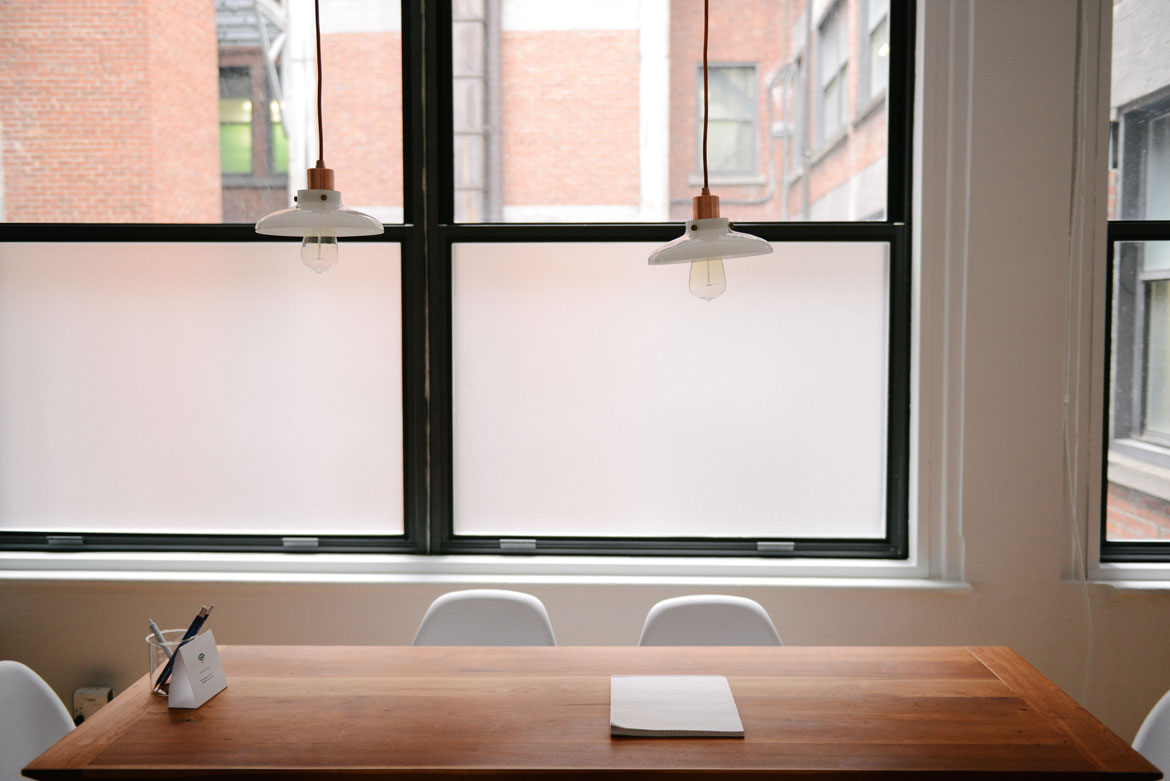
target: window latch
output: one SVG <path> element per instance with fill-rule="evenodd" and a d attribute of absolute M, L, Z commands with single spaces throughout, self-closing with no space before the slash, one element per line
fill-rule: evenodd
<path fill-rule="evenodd" d="M 55 535 L 51 534 L 46 536 L 46 541 L 49 546 L 53 548 L 82 548 L 84 540 L 82 535 Z"/>
<path fill-rule="evenodd" d="M 282 537 L 282 545 L 286 550 L 297 551 L 303 551 L 314 550 L 319 547 L 319 541 L 317 537 L 301 536 L 303 537 Z"/>

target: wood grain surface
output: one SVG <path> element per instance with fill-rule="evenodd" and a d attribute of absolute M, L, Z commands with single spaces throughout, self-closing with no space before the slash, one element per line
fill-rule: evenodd
<path fill-rule="evenodd" d="M 576 647 L 530 648 L 224 646 L 219 649 L 229 687 L 198 710 L 168 710 L 165 699 L 149 694 L 145 677 L 36 760 L 24 772 L 34 778 L 324 778 L 642 775 L 686 778 L 837 775 L 879 778 L 913 774 L 918 778 L 952 776 L 1058 775 L 1069 778 L 1159 778 L 1157 770 L 1010 649 L 997 647 L 700 648 Z M 720 674 L 728 677 L 745 729 L 744 739 L 678 738 L 610 738 L 608 726 L 610 674 Z"/>

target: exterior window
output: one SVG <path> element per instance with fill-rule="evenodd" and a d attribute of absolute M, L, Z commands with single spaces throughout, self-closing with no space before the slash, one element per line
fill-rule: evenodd
<path fill-rule="evenodd" d="M 818 28 L 818 47 L 817 51 L 820 103 L 818 140 L 822 144 L 828 142 L 844 126 L 847 115 L 847 86 L 846 77 L 848 58 L 842 2 L 838 2 L 836 6 L 828 13 Z"/>
<path fill-rule="evenodd" d="M 859 60 L 864 68 L 864 76 L 861 88 L 862 100 L 873 100 L 882 94 L 887 89 L 889 74 L 889 0 L 861 0 L 862 16 L 864 23 L 861 30 L 862 38 L 861 43 L 862 59 Z M 861 106 L 859 110 L 864 110 L 865 106 Z"/>
<path fill-rule="evenodd" d="M 272 153 L 273 171 L 279 174 L 287 174 L 289 170 L 289 144 L 288 135 L 283 122 L 279 101 L 269 100 L 270 141 Z"/>
<path fill-rule="evenodd" d="M 325 156 L 347 205 L 381 217 L 385 234 L 342 242 L 339 266 L 319 277 L 300 264 L 298 243 L 255 236 L 256 219 L 288 204 L 318 153 L 312 4 L 283 0 L 137 4 L 107 0 L 82 28 L 38 0 L 8 0 L 20 9 L 0 29 L 6 60 L 0 100 L 19 109 L 22 122 L 5 122 L 5 148 L 36 157 L 6 169 L 0 239 L 0 331 L 21 337 L 0 342 L 0 446 L 21 458 L 0 459 L 0 547 L 21 550 L 155 550 L 699 556 L 902 559 L 910 554 L 911 163 L 913 0 L 889 0 L 890 92 L 857 133 L 850 125 L 846 62 L 863 62 L 853 0 L 814 20 L 805 0 L 733 0 L 719 18 L 756 20 L 712 28 L 708 144 L 712 187 L 736 226 L 771 243 L 773 255 L 727 259 L 727 294 L 708 304 L 688 293 L 688 264 L 649 267 L 649 252 L 680 235 L 691 212 L 702 127 L 695 63 L 704 25 L 693 0 L 640 3 L 351 1 L 321 4 Z M 45 101 L 22 101 L 19 89 L 71 57 L 27 44 L 55 24 L 44 46 L 87 47 L 86 63 L 119 57 L 119 72 L 80 95 L 70 74 L 37 82 Z M 151 29 L 159 44 L 143 51 L 124 47 L 124 29 Z M 831 124 L 837 156 L 816 155 L 814 139 Z"/>
<path fill-rule="evenodd" d="M 708 125 L 708 162 L 709 174 L 717 176 L 756 174 L 757 122 L 759 98 L 756 83 L 756 66 L 717 65 L 709 66 L 708 79 L 709 120 Z M 697 155 L 696 172 L 702 173 L 701 147 L 703 112 L 703 91 L 702 68 L 697 70 L 696 123 L 695 138 L 700 141 L 696 148 Z"/>
<path fill-rule="evenodd" d="M 219 103 L 220 155 L 221 171 L 226 174 L 251 174 L 254 169 L 253 160 L 252 87 L 250 70 L 241 68 L 226 68 L 220 70 L 220 98 Z"/>
<path fill-rule="evenodd" d="M 1103 561 L 1170 560 L 1170 97 L 1169 58 L 1162 54 L 1170 44 L 1170 7 L 1153 0 L 1128 0 L 1118 6 L 1114 17 L 1112 79 L 1113 168 L 1110 172 L 1110 220 L 1108 227 L 1111 294 L 1111 315 L 1106 490 L 1102 528 L 1101 556 Z"/>

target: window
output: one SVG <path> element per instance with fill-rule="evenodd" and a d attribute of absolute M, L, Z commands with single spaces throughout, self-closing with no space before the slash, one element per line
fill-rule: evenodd
<path fill-rule="evenodd" d="M 1135 0 L 1118 6 L 1114 25 L 1112 102 L 1115 167 L 1110 173 L 1110 209 L 1108 231 L 1111 293 L 1107 481 L 1101 547 L 1102 561 L 1170 560 L 1170 183 L 1170 82 L 1163 69 L 1151 68 L 1147 52 L 1170 43 L 1170 13 L 1160 4 Z"/>
<path fill-rule="evenodd" d="M 225 68 L 220 70 L 219 135 L 221 172 L 225 174 L 250 174 L 254 171 L 252 134 L 252 118 L 253 114 L 251 72 L 246 68 Z"/>
<path fill-rule="evenodd" d="M 819 78 L 819 119 L 817 136 L 820 143 L 825 144 L 832 140 L 845 124 L 847 115 L 848 89 L 846 79 L 848 56 L 845 32 L 846 27 L 842 12 L 843 2 L 838 2 L 826 15 L 818 28 L 818 49 L 817 54 Z"/>
<path fill-rule="evenodd" d="M 0 225 L 0 330 L 22 338 L 1 342 L 0 432 L 0 545 L 21 550 L 289 550 L 466 553 L 898 558 L 907 556 L 910 378 L 910 93 L 893 87 L 868 136 L 853 138 L 845 120 L 845 64 L 860 43 L 838 20 L 813 28 L 797 0 L 735 0 L 741 23 L 713 43 L 711 76 L 711 163 L 731 183 L 712 185 L 737 227 L 772 242 L 773 256 L 727 260 L 728 293 L 711 304 L 689 296 L 686 266 L 649 267 L 648 252 L 678 235 L 694 194 L 697 101 L 693 49 L 703 29 L 692 4 L 446 3 L 361 0 L 322 7 L 326 159 L 347 204 L 383 218 L 384 236 L 343 242 L 339 268 L 319 277 L 299 266 L 296 243 L 255 236 L 254 219 L 288 202 L 317 153 L 309 19 L 289 15 L 298 4 L 218 0 L 214 8 L 177 3 L 174 47 L 218 40 L 219 62 L 175 70 L 145 52 L 136 62 L 150 141 L 102 126 L 111 79 L 78 97 L 94 129 L 84 153 L 107 176 L 137 143 L 152 161 L 98 210 L 38 177 L 70 149 L 34 148 L 33 139 L 57 128 L 47 114 L 8 147 L 39 155 L 40 166 L 6 167 L 5 223 Z M 818 167 L 810 161 L 814 122 L 806 109 L 826 27 L 834 25 L 842 142 L 853 164 Z M 888 17 L 891 85 L 908 85 L 914 4 L 893 0 Z M 34 0 L 19 0 L 20 12 L 1 32 L 46 22 Z M 183 112 L 152 91 L 190 96 Z M 846 20 L 858 0 L 841 0 L 832 18 Z M 37 69 L 40 58 L 21 53 L 13 68 Z M 129 237 L 117 222 L 140 223 Z M 35 199 L 49 187 L 52 208 Z"/>
<path fill-rule="evenodd" d="M 759 95 L 756 83 L 756 66 L 713 65 L 708 68 L 708 117 L 708 173 L 716 177 L 755 174 L 757 170 L 756 156 L 758 131 L 757 122 Z M 701 175 L 702 170 L 701 147 L 703 112 L 703 91 L 702 70 L 701 65 L 697 71 L 696 122 L 695 139 L 699 142 L 696 146 L 696 171 Z"/>
<path fill-rule="evenodd" d="M 864 71 L 859 89 L 862 96 L 860 111 L 867 110 L 864 101 L 877 99 L 884 93 L 888 85 L 889 75 L 889 0 L 862 0 L 861 50 L 862 56 L 859 60 Z"/>

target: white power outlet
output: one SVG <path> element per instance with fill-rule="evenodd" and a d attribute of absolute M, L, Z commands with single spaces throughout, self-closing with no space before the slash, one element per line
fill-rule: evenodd
<path fill-rule="evenodd" d="M 73 715 L 75 724 L 79 725 L 113 698 L 113 691 L 111 687 L 93 686 L 76 689 L 73 694 Z"/>

